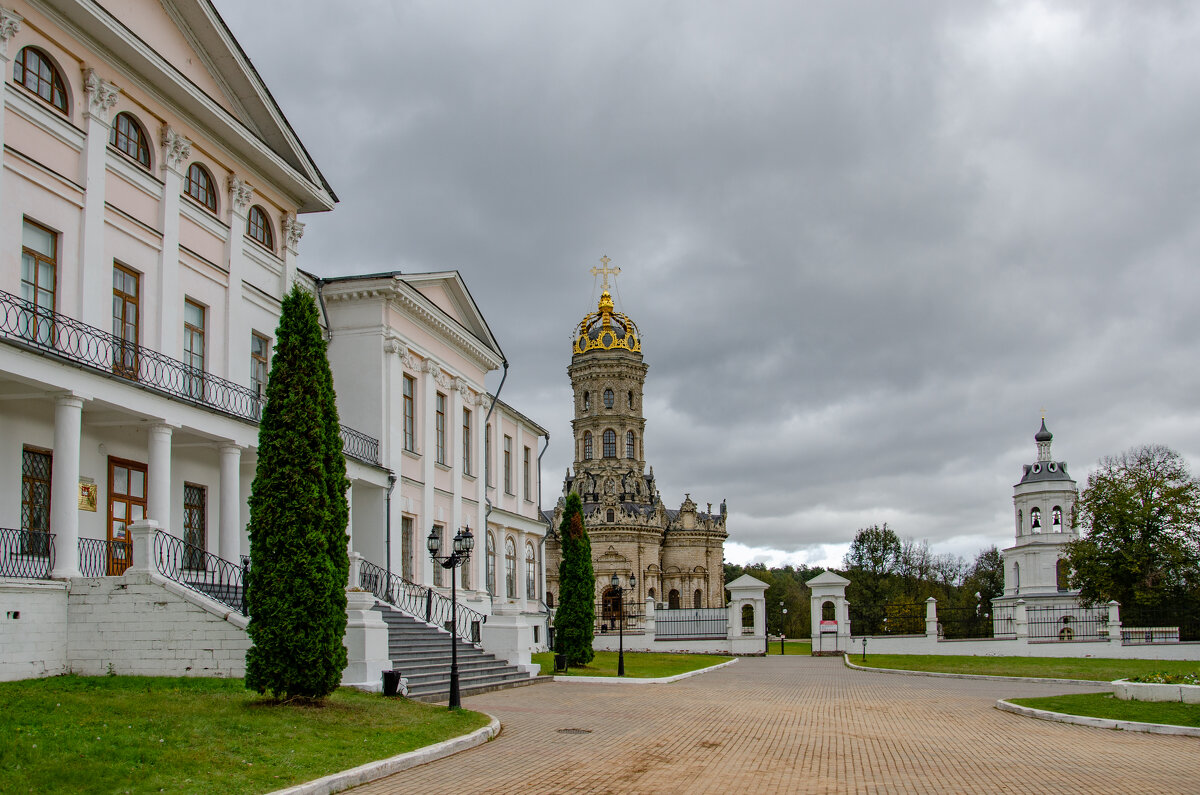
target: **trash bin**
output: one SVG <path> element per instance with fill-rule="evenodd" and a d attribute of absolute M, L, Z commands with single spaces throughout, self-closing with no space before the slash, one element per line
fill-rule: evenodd
<path fill-rule="evenodd" d="M 555 672 L 564 672 L 567 670 L 566 655 L 557 653 L 554 656 L 554 668 Z"/>
<path fill-rule="evenodd" d="M 401 674 L 401 670 L 384 670 L 382 673 L 382 679 L 383 695 L 387 697 L 393 697 L 397 696 L 400 684 Z"/>

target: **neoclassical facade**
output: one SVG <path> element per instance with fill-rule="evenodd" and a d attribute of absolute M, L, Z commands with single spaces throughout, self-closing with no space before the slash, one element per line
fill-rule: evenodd
<path fill-rule="evenodd" d="M 574 467 L 566 473 L 562 494 L 578 493 L 583 501 L 585 524 L 590 537 L 598 603 L 605 600 L 614 572 L 626 586 L 631 573 L 637 576 L 635 603 L 650 598 L 673 609 L 724 606 L 723 556 L 727 511 L 723 501 L 715 513 L 710 502 L 702 512 L 688 494 L 679 509 L 667 509 L 657 489 L 653 468 L 646 465 L 643 391 L 648 367 L 643 358 L 638 327 L 632 319 L 616 310 L 607 286 L 608 269 L 605 259 L 605 286 L 596 311 L 588 314 L 577 327 L 569 371 L 574 396 Z M 562 519 L 563 498 L 559 498 L 546 547 L 546 598 L 552 608 L 558 589 L 557 574 L 561 551 L 555 533 Z"/>

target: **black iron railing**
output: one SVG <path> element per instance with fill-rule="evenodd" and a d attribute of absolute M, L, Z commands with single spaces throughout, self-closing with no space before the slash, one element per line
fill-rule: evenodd
<path fill-rule="evenodd" d="M 256 391 L 219 377 L 136 343 L 123 340 L 107 332 L 0 290 L 0 339 L 38 353 L 63 359 L 172 397 L 237 418 L 257 423 L 261 417 L 263 401 Z M 345 455 L 370 464 L 379 465 L 379 441 L 343 424 L 341 434 Z"/>
<path fill-rule="evenodd" d="M 132 546 L 131 541 L 81 538 L 78 545 L 79 553 L 79 566 L 83 577 L 121 576 L 132 563 Z"/>
<path fill-rule="evenodd" d="M 984 639 L 996 637 L 996 628 L 990 606 L 981 605 L 954 607 L 938 605 L 937 610 L 937 626 L 939 639 Z"/>
<path fill-rule="evenodd" d="M 618 633 L 622 613 L 624 618 L 624 631 L 642 631 L 644 627 L 644 603 L 638 603 L 631 599 L 625 600 L 623 612 L 620 608 L 621 599 L 610 599 L 595 605 L 594 631 L 598 634 Z"/>
<path fill-rule="evenodd" d="M 924 603 L 916 603 L 895 603 L 860 605 L 851 604 L 849 608 L 850 629 L 852 634 L 856 636 L 870 635 L 925 634 L 926 608 Z"/>
<path fill-rule="evenodd" d="M 1185 603 L 1152 607 L 1120 607 L 1120 616 L 1122 627 L 1122 642 L 1126 645 L 1137 645 L 1150 643 L 1179 642 L 1193 642 L 1200 641 L 1200 606 Z"/>
<path fill-rule="evenodd" d="M 1108 637 L 1108 611 L 1107 607 L 1095 608 L 1076 607 L 1027 607 L 1028 635 L 1031 640 L 1055 641 L 1096 640 Z"/>
<path fill-rule="evenodd" d="M 681 609 L 656 609 L 654 613 L 655 626 L 654 630 L 656 639 L 706 638 L 725 638 L 728 634 L 728 608 L 683 608 Z"/>
<path fill-rule="evenodd" d="M 371 592 L 375 597 L 424 622 L 451 631 L 452 600 L 430 588 L 407 581 L 393 573 L 389 578 L 387 570 L 367 561 L 361 561 L 359 587 Z M 481 629 L 487 617 L 458 602 L 456 615 L 458 637 L 466 641 L 477 644 L 481 642 Z"/>
<path fill-rule="evenodd" d="M 54 565 L 54 534 L 47 532 L 0 528 L 0 577 L 8 577 L 34 579 L 48 579 Z"/>
<path fill-rule="evenodd" d="M 209 553 L 159 529 L 154 536 L 154 557 L 159 571 L 163 576 L 230 607 L 243 615 L 247 615 L 244 594 L 244 570 L 241 566 Z"/>

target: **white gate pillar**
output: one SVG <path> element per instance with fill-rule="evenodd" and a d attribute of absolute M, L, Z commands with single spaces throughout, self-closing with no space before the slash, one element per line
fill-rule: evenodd
<path fill-rule="evenodd" d="M 764 655 L 766 640 L 766 606 L 765 595 L 768 585 L 747 574 L 726 585 L 730 593 L 729 614 L 728 627 L 732 653 L 738 655 Z M 753 609 L 753 626 L 745 626 L 742 619 L 743 608 L 749 605 Z"/>
<path fill-rule="evenodd" d="M 811 590 L 810 608 L 812 651 L 813 656 L 828 655 L 837 655 L 849 651 L 850 626 L 845 588 L 851 581 L 830 571 L 826 571 L 805 583 Z M 833 619 L 823 619 L 825 604 L 831 604 L 833 608 Z"/>

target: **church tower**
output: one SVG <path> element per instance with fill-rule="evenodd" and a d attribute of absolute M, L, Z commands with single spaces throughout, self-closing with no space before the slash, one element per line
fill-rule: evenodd
<path fill-rule="evenodd" d="M 602 292 L 596 310 L 587 314 L 573 332 L 571 360 L 567 370 L 572 386 L 574 463 L 564 479 L 563 496 L 575 491 L 580 496 L 592 548 L 597 600 L 603 607 L 598 621 L 611 627 L 609 584 L 614 573 L 623 584 L 636 574 L 636 603 L 650 598 L 672 608 L 724 606 L 723 549 L 727 511 L 723 502 L 718 513 L 700 511 L 688 494 L 678 511 L 665 508 L 656 487 L 653 467 L 646 467 L 643 390 L 649 367 L 643 359 L 639 327 L 630 317 L 616 310 L 609 288 L 609 277 L 620 273 L 605 256 L 591 273 L 603 276 Z M 547 592 L 551 608 L 558 589 L 557 576 L 560 550 L 556 536 L 563 503 L 560 499 L 546 544 Z"/>
<path fill-rule="evenodd" d="M 1037 448 L 1037 461 L 1024 465 L 1021 479 L 1014 487 L 1015 545 L 1001 551 L 1004 567 L 1005 592 L 999 601 L 1014 601 L 1019 598 L 1029 603 L 1055 603 L 1067 597 L 1073 600 L 1077 593 L 1068 590 L 1066 566 L 1063 549 L 1068 542 L 1079 537 L 1074 519 L 1074 508 L 1078 493 L 1076 483 L 1067 472 L 1066 462 L 1053 460 L 1050 449 L 1053 436 L 1047 428 L 1043 417 L 1041 427 L 1034 437 Z"/>

